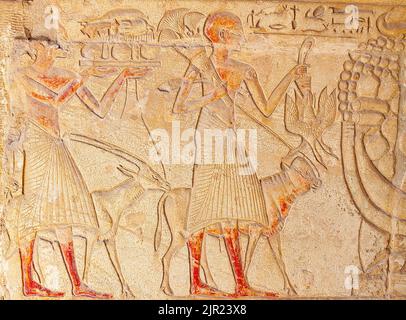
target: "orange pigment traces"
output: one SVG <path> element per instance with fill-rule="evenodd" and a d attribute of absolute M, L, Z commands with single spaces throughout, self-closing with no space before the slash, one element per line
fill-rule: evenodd
<path fill-rule="evenodd" d="M 45 127 L 49 128 L 53 128 L 54 126 L 54 125 L 53 121 L 48 118 L 44 116 L 39 116 L 37 119 L 40 124 Z"/>
<path fill-rule="evenodd" d="M 75 81 L 60 97 L 58 100 L 58 101 L 62 101 L 76 92 L 78 88 L 82 85 L 82 82 L 80 81 Z"/>
<path fill-rule="evenodd" d="M 36 99 L 43 101 L 49 102 L 53 100 L 53 97 L 51 96 L 47 96 L 41 95 L 35 92 L 31 92 L 31 96 Z"/>
<path fill-rule="evenodd" d="M 200 274 L 200 267 L 201 249 L 203 237 L 203 232 L 199 232 L 196 236 L 191 237 L 191 238 L 188 242 L 188 246 L 192 257 L 192 261 L 193 265 L 192 266 L 192 286 L 194 287 L 198 287 L 201 285 Z"/>
<path fill-rule="evenodd" d="M 73 287 L 73 295 L 78 296 L 94 298 L 109 299 L 113 296 L 109 294 L 99 293 L 91 289 L 86 285 L 82 282 L 79 276 L 75 260 L 73 242 L 71 241 L 66 244 L 62 243 L 60 245 L 61 249 L 68 271 Z"/>
<path fill-rule="evenodd" d="M 220 77 L 222 80 L 227 82 L 227 85 L 229 89 L 235 90 L 239 89 L 240 85 L 241 85 L 242 79 L 238 74 L 226 68 L 217 68 L 218 73 Z"/>
<path fill-rule="evenodd" d="M 272 223 L 271 227 L 271 231 L 274 232 L 277 228 L 279 224 L 279 220 L 278 219 L 274 219 L 274 221 Z"/>
<path fill-rule="evenodd" d="M 200 276 L 200 264 L 202 244 L 204 233 L 205 232 L 201 231 L 192 236 L 187 243 L 189 250 L 191 258 L 191 295 L 200 295 L 218 297 L 223 297 L 228 296 L 228 294 L 211 287 L 201 281 Z"/>
<path fill-rule="evenodd" d="M 22 273 L 23 285 L 23 294 L 26 296 L 54 297 L 60 297 L 64 296 L 64 293 L 50 290 L 33 280 L 32 273 L 33 252 L 34 248 L 34 244 L 35 240 L 31 240 L 31 241 L 27 247 L 23 249 L 20 249 L 20 253 Z"/>
<path fill-rule="evenodd" d="M 237 291 L 243 291 L 249 287 L 245 279 L 245 278 L 241 261 L 240 254 L 240 249 L 238 240 L 239 232 L 237 228 L 229 229 L 231 228 L 225 228 L 225 240 L 229 255 L 231 263 L 232 263 L 233 267 L 234 274 L 237 286 Z"/>
<path fill-rule="evenodd" d="M 208 25 L 206 28 L 206 34 L 207 36 L 211 41 L 216 43 L 220 41 L 219 32 L 219 30 L 224 29 L 234 29 L 234 27 L 239 23 L 231 17 L 227 16 L 217 16 L 215 20 L 211 21 L 209 21 Z"/>
<path fill-rule="evenodd" d="M 39 77 L 45 84 L 51 88 L 56 89 L 58 89 L 65 85 L 71 80 L 70 78 L 60 77 L 56 76 L 50 77 L 44 75 L 40 75 Z"/>

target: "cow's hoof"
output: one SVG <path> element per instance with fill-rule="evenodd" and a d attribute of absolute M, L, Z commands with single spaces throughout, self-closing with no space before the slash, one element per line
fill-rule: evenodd
<path fill-rule="evenodd" d="M 292 297 L 297 296 L 297 293 L 294 288 L 285 288 L 285 290 L 284 288 L 282 292 L 281 290 L 281 295 L 288 297 Z"/>
<path fill-rule="evenodd" d="M 295 289 L 293 288 L 287 288 L 285 291 L 286 295 L 291 296 L 296 296 L 298 295 Z"/>
<path fill-rule="evenodd" d="M 174 294 L 172 289 L 168 286 L 162 286 L 161 289 L 165 294 L 169 296 L 173 296 Z"/>
<path fill-rule="evenodd" d="M 124 286 L 122 290 L 121 297 L 124 299 L 134 299 L 135 297 L 135 296 L 131 290 L 128 285 L 126 286 Z"/>

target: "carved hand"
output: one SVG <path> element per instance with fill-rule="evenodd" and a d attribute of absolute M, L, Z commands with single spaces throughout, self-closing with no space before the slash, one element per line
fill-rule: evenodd
<path fill-rule="evenodd" d="M 125 68 L 123 71 L 123 75 L 127 78 L 133 78 L 138 79 L 136 78 L 141 78 L 147 75 L 147 73 L 151 70 L 150 68 L 142 67 L 128 67 L 130 68 Z"/>
<path fill-rule="evenodd" d="M 228 93 L 227 90 L 227 89 L 224 85 L 222 86 L 221 86 L 213 90 L 211 93 L 213 99 L 216 99 L 220 98 Z"/>
<path fill-rule="evenodd" d="M 293 78 L 293 80 L 297 80 L 302 78 L 303 77 L 307 74 L 307 69 L 309 67 L 305 64 L 297 64 L 290 72 L 290 74 Z"/>
<path fill-rule="evenodd" d="M 85 78 L 92 76 L 103 78 L 108 77 L 117 73 L 118 69 L 115 67 L 91 67 L 86 69 L 81 73 L 81 75 L 84 79 Z"/>

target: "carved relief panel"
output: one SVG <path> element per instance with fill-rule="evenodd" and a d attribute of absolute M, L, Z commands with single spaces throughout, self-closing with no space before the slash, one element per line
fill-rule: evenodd
<path fill-rule="evenodd" d="M 278 1 L 108 1 L 21 0 L 1 2 L 0 35 L 1 142 L 0 297 L 7 299 L 33 298 L 140 299 L 195 298 L 270 298 L 379 297 L 400 298 L 406 296 L 406 126 L 405 83 L 406 7 L 392 0 L 373 5 L 363 1 L 356 5 L 344 2 Z"/>

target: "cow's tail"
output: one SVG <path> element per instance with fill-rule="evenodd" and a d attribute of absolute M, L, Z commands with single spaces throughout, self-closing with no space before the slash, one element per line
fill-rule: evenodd
<path fill-rule="evenodd" d="M 161 241 L 162 233 L 162 221 L 164 217 L 165 209 L 165 201 L 169 194 L 169 191 L 166 191 L 161 197 L 158 203 L 157 210 L 157 216 L 158 214 L 157 221 L 157 225 L 154 238 L 154 248 L 156 252 L 159 249 Z"/>

